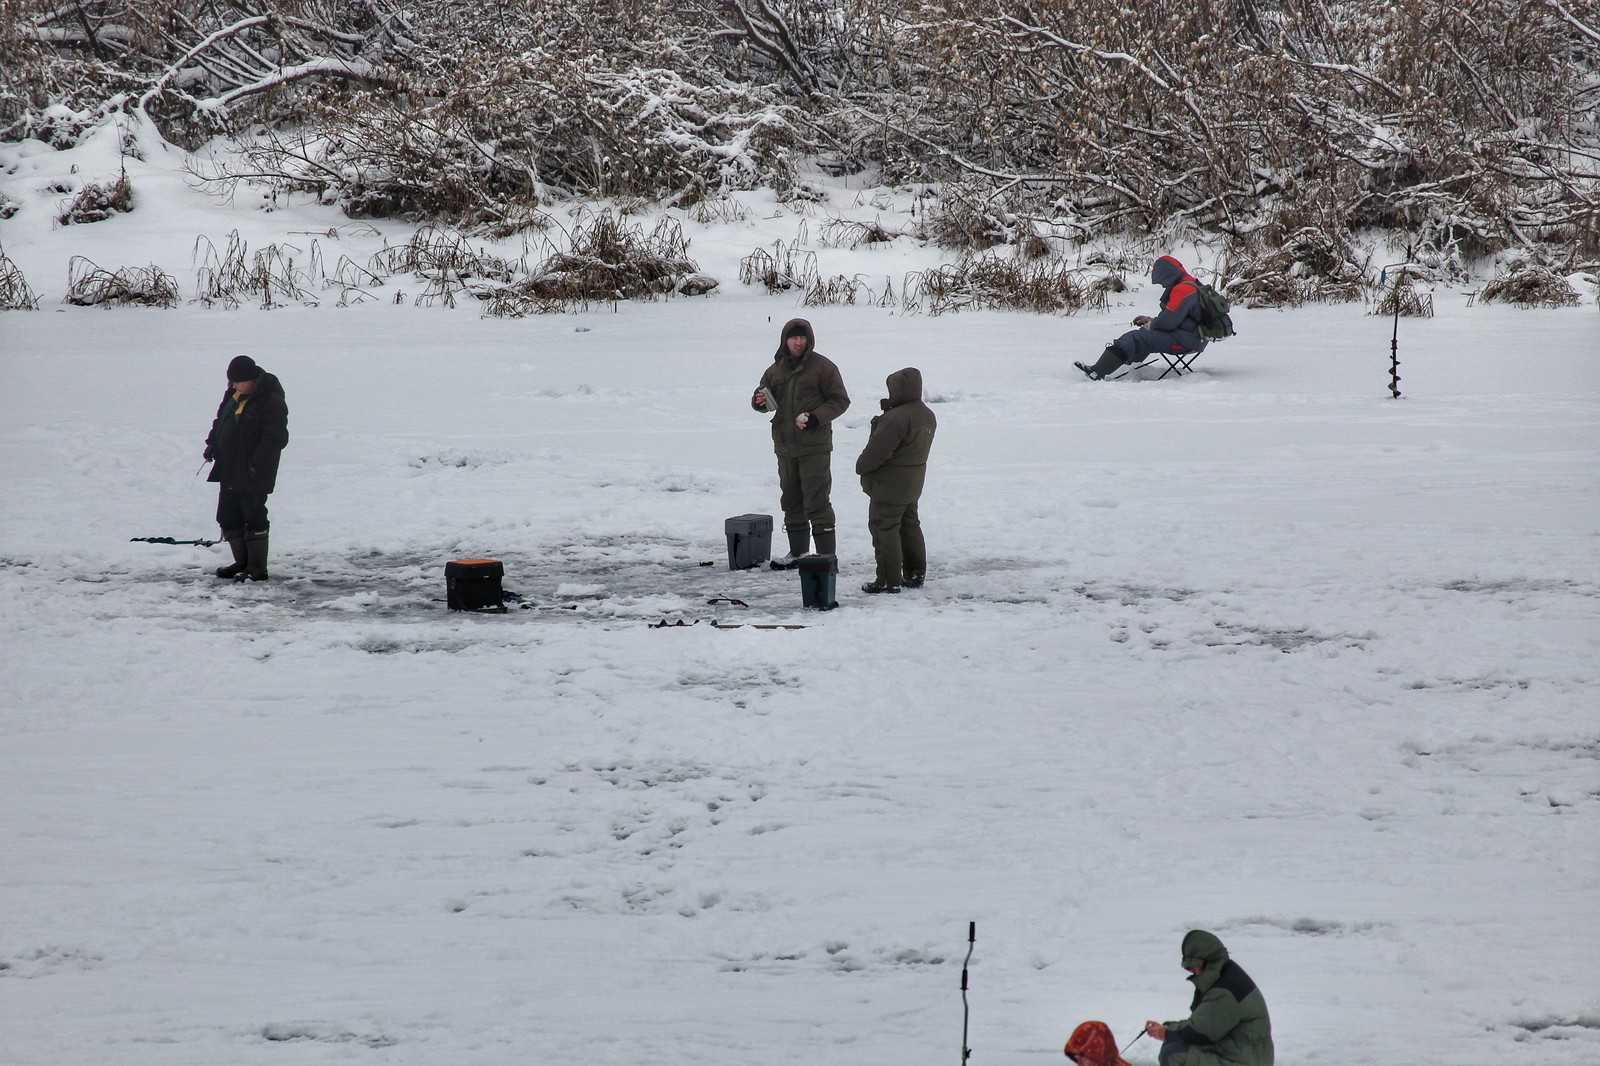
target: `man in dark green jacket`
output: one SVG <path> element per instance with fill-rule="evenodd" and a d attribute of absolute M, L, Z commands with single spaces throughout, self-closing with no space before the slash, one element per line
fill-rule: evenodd
<path fill-rule="evenodd" d="M 752 409 L 772 415 L 771 432 L 778 463 L 781 507 L 789 546 L 788 554 L 772 561 L 773 568 L 786 569 L 796 566 L 814 540 L 817 555 L 836 554 L 835 514 L 831 504 L 832 424 L 851 404 L 837 366 L 815 350 L 815 337 L 809 321 L 794 318 L 784 325 L 772 365 L 764 373 L 751 399 Z"/>
<path fill-rule="evenodd" d="M 886 380 L 888 398 L 880 402 L 884 412 L 872 419 L 869 439 L 855 466 L 863 488 L 870 498 L 868 521 L 874 547 L 877 570 L 875 580 L 861 586 L 866 593 L 899 593 L 903 584 L 914 589 L 923 585 L 926 569 L 926 550 L 918 513 L 918 502 L 924 486 L 926 466 L 936 428 L 936 416 L 923 401 L 921 370 L 908 367 L 890 374 Z"/>
<path fill-rule="evenodd" d="M 1270 1019 L 1264 999 L 1249 975 L 1229 958 L 1228 950 L 1214 934 L 1201 930 L 1192 930 L 1181 941 L 1182 964 L 1195 987 L 1190 1016 L 1182 1021 L 1146 1022 L 1145 1032 L 1162 1043 L 1159 1059 L 1160 1066 L 1273 1066 L 1274 1054 Z"/>

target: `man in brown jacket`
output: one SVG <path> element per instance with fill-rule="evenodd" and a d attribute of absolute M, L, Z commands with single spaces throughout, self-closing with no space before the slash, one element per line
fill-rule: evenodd
<path fill-rule="evenodd" d="M 835 514 L 831 504 L 832 422 L 848 408 L 850 401 L 837 366 L 814 350 L 814 333 L 808 320 L 794 319 L 784 325 L 773 364 L 764 373 L 752 397 L 752 408 L 771 415 L 771 433 L 779 469 L 780 503 L 789 544 L 789 553 L 772 561 L 773 569 L 794 568 L 814 540 L 816 555 L 836 554 Z"/>
<path fill-rule="evenodd" d="M 922 378 L 919 369 L 906 367 L 887 376 L 888 399 L 881 401 L 884 413 L 872 419 L 869 441 L 855 464 L 863 489 L 870 497 L 868 521 L 876 558 L 876 580 L 861 586 L 866 593 L 899 593 L 903 584 L 914 589 L 923 586 L 926 569 L 926 550 L 918 514 L 918 502 L 924 485 L 927 461 L 936 429 L 936 416 L 922 400 Z"/>

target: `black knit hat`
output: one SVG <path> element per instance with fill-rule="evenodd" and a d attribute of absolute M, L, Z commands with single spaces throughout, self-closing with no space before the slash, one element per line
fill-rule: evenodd
<path fill-rule="evenodd" d="M 231 360 L 227 369 L 227 380 L 232 383 L 252 381 L 261 375 L 261 370 L 251 357 L 240 354 Z"/>

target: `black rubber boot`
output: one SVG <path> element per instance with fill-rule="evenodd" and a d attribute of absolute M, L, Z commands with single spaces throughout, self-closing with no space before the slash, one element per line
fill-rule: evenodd
<path fill-rule="evenodd" d="M 815 546 L 815 555 L 836 555 L 836 526 L 813 526 L 811 530 L 812 540 Z"/>
<path fill-rule="evenodd" d="M 215 570 L 215 576 L 222 579 L 235 579 L 245 572 L 247 565 L 247 556 L 244 539 L 244 530 L 225 530 L 222 535 L 232 551 L 234 560 L 233 564 L 220 567 Z"/>
<path fill-rule="evenodd" d="M 235 579 L 239 580 L 264 581 L 270 579 L 267 567 L 268 557 L 268 532 L 248 533 L 244 542 L 246 550 L 247 562 L 245 571 Z"/>
<path fill-rule="evenodd" d="M 796 568 L 800 558 L 806 554 L 809 548 L 809 527 L 802 524 L 795 526 L 786 525 L 784 529 L 788 539 L 789 551 L 787 555 L 772 559 L 770 565 L 772 569 L 784 570 Z"/>
<path fill-rule="evenodd" d="M 1075 362 L 1074 366 L 1081 370 L 1092 380 L 1103 380 L 1122 366 L 1126 361 L 1119 349 L 1113 345 L 1108 345 L 1094 365 L 1089 367 L 1080 362 Z"/>
<path fill-rule="evenodd" d="M 925 582 L 925 572 L 919 570 L 913 571 L 909 570 L 904 573 L 904 587 L 916 589 L 923 587 Z"/>
<path fill-rule="evenodd" d="M 902 591 L 900 586 L 887 584 L 876 580 L 863 584 L 861 587 L 862 592 L 869 594 L 898 594 Z"/>

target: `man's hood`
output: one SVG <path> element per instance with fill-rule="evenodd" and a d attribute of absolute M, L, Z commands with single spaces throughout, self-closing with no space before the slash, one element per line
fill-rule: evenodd
<path fill-rule="evenodd" d="M 922 378 L 919 368 L 907 367 L 892 373 L 886 379 L 890 408 L 922 399 Z"/>
<path fill-rule="evenodd" d="M 787 340 L 791 333 L 798 331 L 802 332 L 807 341 L 805 350 L 802 356 L 811 354 L 815 347 L 815 338 L 812 326 L 809 321 L 802 318 L 794 318 L 785 323 L 780 333 L 780 340 L 777 351 L 776 358 L 788 356 Z"/>
<path fill-rule="evenodd" d="M 1172 256 L 1162 256 L 1153 263 L 1151 276 L 1153 283 L 1169 289 L 1188 274 L 1182 263 Z"/>
<path fill-rule="evenodd" d="M 1229 960 L 1228 951 L 1218 937 L 1211 933 L 1203 930 L 1191 930 L 1184 938 L 1181 945 L 1181 963 L 1184 968 L 1202 967 L 1208 970 L 1219 968 Z"/>

